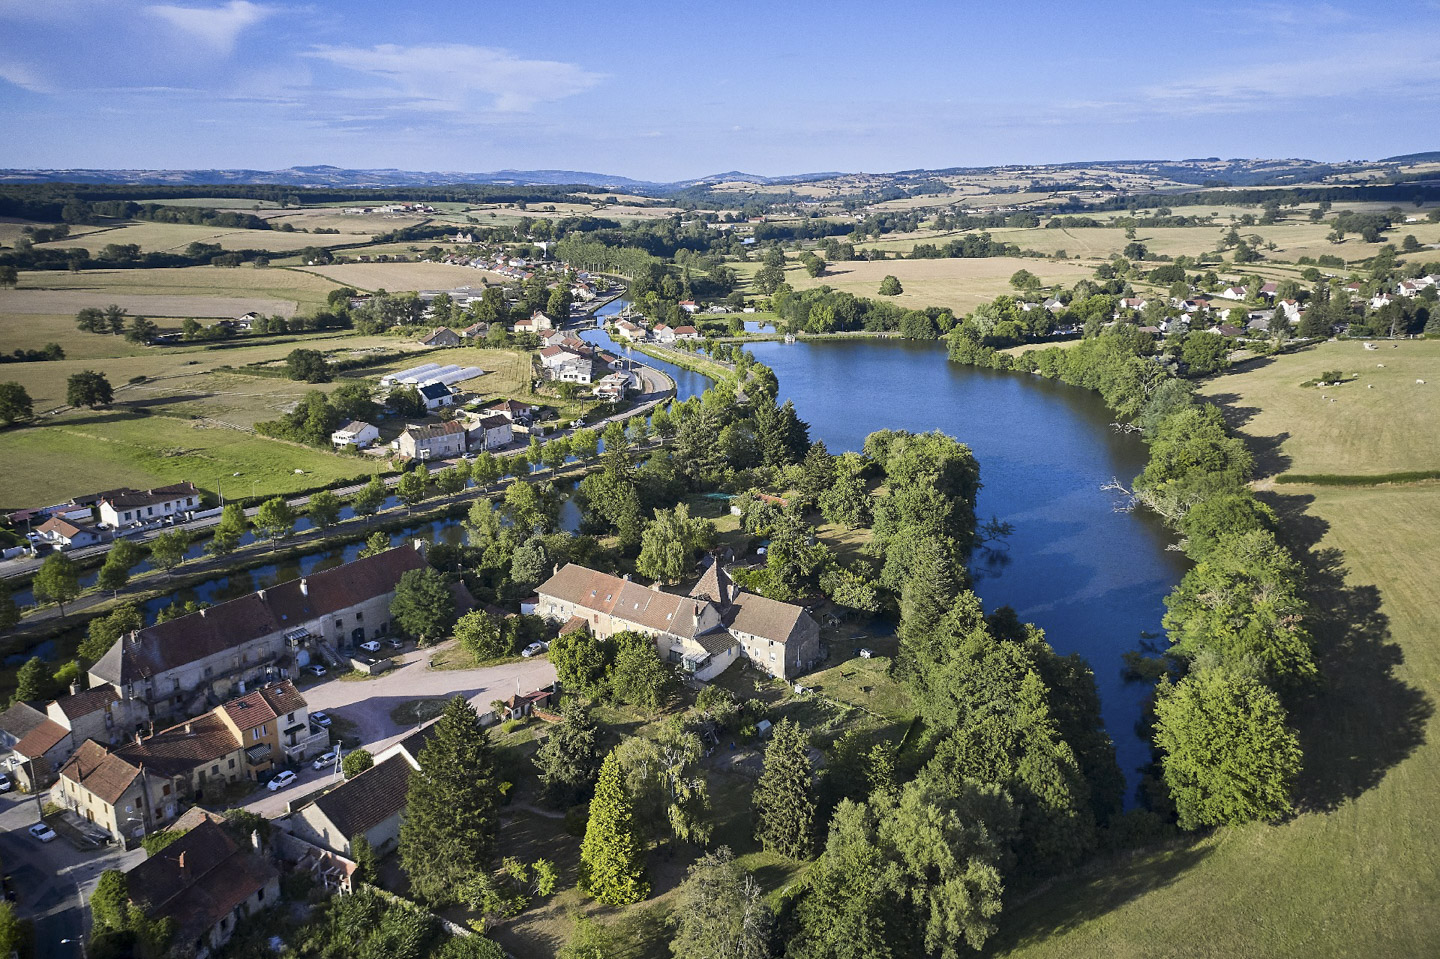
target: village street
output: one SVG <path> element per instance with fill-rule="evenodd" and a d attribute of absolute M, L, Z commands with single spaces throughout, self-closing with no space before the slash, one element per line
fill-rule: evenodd
<path fill-rule="evenodd" d="M 418 699 L 466 696 L 481 714 L 489 712 L 491 701 L 551 686 L 556 677 L 554 667 L 543 657 L 476 669 L 453 670 L 431 669 L 429 663 L 432 654 L 447 647 L 447 643 L 398 655 L 399 667 L 372 679 L 345 681 L 329 679 L 300 687 L 312 713 L 317 710 L 354 724 L 354 735 L 371 753 L 378 753 L 415 728 L 396 724 L 389 715 L 397 706 Z M 271 817 L 284 813 L 286 804 L 339 779 L 333 769 L 317 771 L 308 763 L 297 769 L 299 782 L 274 793 L 262 788 L 247 799 L 245 808 Z"/>

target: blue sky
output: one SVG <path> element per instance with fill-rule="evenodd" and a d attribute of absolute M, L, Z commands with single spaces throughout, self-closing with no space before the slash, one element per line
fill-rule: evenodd
<path fill-rule="evenodd" d="M 299 3 L 265 0 L 0 0 L 0 167 L 273 168 L 307 164 L 457 171 L 559 168 L 671 181 L 734 169 L 770 175 L 1118 158 L 1249 157 L 1368 158 L 1440 148 L 1440 1 L 1307 3 L 1045 2 L 775 2 L 423 3 L 370 0 Z"/>

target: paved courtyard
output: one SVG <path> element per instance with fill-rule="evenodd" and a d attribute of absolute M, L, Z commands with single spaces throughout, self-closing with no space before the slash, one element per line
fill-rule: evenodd
<path fill-rule="evenodd" d="M 429 658 L 447 644 L 420 650 L 411 650 L 397 656 L 398 667 L 370 680 L 341 681 L 332 675 L 301 688 L 311 711 L 320 710 L 354 724 L 354 732 L 365 748 L 375 753 L 387 747 L 415 728 L 396 724 L 389 716 L 396 706 L 418 699 L 465 696 L 481 713 L 489 711 L 491 701 L 550 686 L 557 678 L 553 666 L 543 657 L 477 669 L 450 670 L 430 669 Z M 275 792 L 259 789 L 245 803 L 245 808 L 272 817 L 283 813 L 286 805 L 338 780 L 338 775 L 331 770 L 315 771 L 308 763 L 300 769 L 298 783 Z"/>

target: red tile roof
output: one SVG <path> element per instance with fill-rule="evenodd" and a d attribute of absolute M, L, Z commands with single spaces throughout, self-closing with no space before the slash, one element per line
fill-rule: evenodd
<path fill-rule="evenodd" d="M 148 678 L 260 638 L 277 634 L 393 591 L 403 572 L 426 567 L 425 557 L 411 546 L 404 546 L 296 579 L 121 637 L 91 669 L 91 673 L 116 686 Z"/>
<path fill-rule="evenodd" d="M 14 752 L 28 759 L 39 759 L 70 735 L 69 730 L 48 718 L 28 732 L 14 747 Z"/>
<path fill-rule="evenodd" d="M 113 805 L 124 795 L 140 772 L 137 767 L 93 740 L 86 740 L 60 769 L 59 777 L 72 781 L 108 804 Z"/>

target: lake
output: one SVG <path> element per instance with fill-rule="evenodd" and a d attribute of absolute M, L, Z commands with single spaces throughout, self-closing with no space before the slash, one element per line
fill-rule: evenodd
<path fill-rule="evenodd" d="M 1038 377 L 984 370 L 949 363 L 943 345 L 878 339 L 820 342 L 748 344 L 748 349 L 778 375 L 781 399 L 792 399 L 813 440 L 824 440 L 831 453 L 861 449 L 865 436 L 878 429 L 939 430 L 969 445 L 978 460 L 983 484 L 976 511 L 983 522 L 993 515 L 1016 526 L 999 561 L 987 562 L 978 554 L 973 569 L 976 591 L 989 610 L 1005 604 L 1045 630 L 1048 641 L 1061 653 L 1079 652 L 1093 666 L 1105 719 L 1130 787 L 1138 781 L 1136 769 L 1149 762 L 1149 748 L 1135 731 L 1150 685 L 1123 681 L 1121 654 L 1139 647 L 1142 633 L 1159 633 L 1164 598 L 1187 569 L 1166 528 L 1151 514 L 1115 512 L 1115 496 L 1099 488 L 1114 476 L 1127 484 L 1144 468 L 1148 451 L 1138 438 L 1111 429 L 1112 417 L 1097 395 Z"/>

